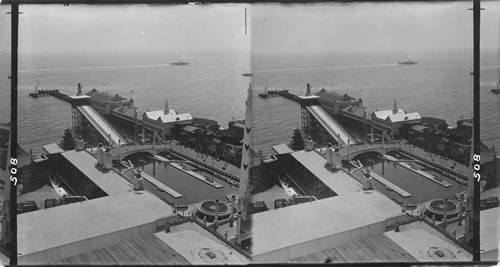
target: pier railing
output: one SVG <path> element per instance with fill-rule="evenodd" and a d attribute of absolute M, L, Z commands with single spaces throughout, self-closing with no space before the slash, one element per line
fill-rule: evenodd
<path fill-rule="evenodd" d="M 209 170 L 225 176 L 230 178 L 236 181 L 239 181 L 239 176 L 233 174 L 214 166 L 195 158 L 191 156 L 181 152 L 172 147 L 169 151 L 173 154 L 179 157 L 187 159 L 191 161 L 193 161 L 205 168 Z"/>
<path fill-rule="evenodd" d="M 407 148 L 401 147 L 401 152 L 402 152 L 420 160 L 432 166 L 445 171 L 453 174 L 463 179 L 468 180 L 468 176 L 464 173 L 466 168 L 467 167 L 456 164 L 455 166 L 460 166 L 461 171 L 458 171 L 441 163 L 432 160 L 428 158 L 422 156 L 412 151 L 411 151 Z"/>

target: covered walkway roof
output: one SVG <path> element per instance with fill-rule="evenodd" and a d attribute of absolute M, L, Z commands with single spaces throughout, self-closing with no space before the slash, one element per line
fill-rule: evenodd
<path fill-rule="evenodd" d="M 362 227 L 378 223 L 402 214 L 401 208 L 394 202 L 377 191 L 364 191 L 342 196 L 337 196 L 307 203 L 300 204 L 253 214 L 252 236 L 253 256 L 262 254 L 314 240 L 316 240 Z"/>
<path fill-rule="evenodd" d="M 85 151 L 77 151 L 73 150 L 62 153 L 62 156 L 65 158 L 108 195 L 112 195 L 130 191 L 132 189 L 132 185 L 122 177 L 113 170 L 107 172 L 103 172 L 96 168 L 97 159 Z"/>
<path fill-rule="evenodd" d="M 348 194 L 362 190 L 362 185 L 343 171 L 342 170 L 336 171 L 330 171 L 325 167 L 326 159 L 324 158 L 315 151 L 303 151 L 298 151 L 291 154 L 296 160 L 322 182 L 338 195 L 343 195 Z"/>

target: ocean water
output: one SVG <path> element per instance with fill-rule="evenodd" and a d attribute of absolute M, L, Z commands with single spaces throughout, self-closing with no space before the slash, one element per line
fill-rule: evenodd
<path fill-rule="evenodd" d="M 462 118 L 473 118 L 473 80 L 470 74 L 472 70 L 472 51 L 429 51 L 420 55 L 417 65 L 398 65 L 397 62 L 406 59 L 406 55 L 399 53 L 392 53 L 308 55 L 252 55 L 253 87 L 255 91 L 253 99 L 254 129 L 257 133 L 255 150 L 261 150 L 264 156 L 272 154 L 271 145 L 289 142 L 294 129 L 300 126 L 300 106 L 292 101 L 278 97 L 263 99 L 257 96 L 267 85 L 268 89 L 287 89 L 298 94 L 305 94 L 307 82 L 311 84 L 313 93 L 322 89 L 332 90 L 342 94 L 346 93 L 356 98 L 361 97 L 365 106 L 370 110 L 391 109 L 395 99 L 399 107 L 409 112 L 418 112 L 423 116 L 435 117 L 445 119 L 449 125 L 456 126 L 456 121 Z M 482 55 L 481 82 L 481 139 L 489 146 L 500 147 L 500 115 L 500 97 L 491 93 L 490 89 L 495 85 L 497 77 L 495 63 L 496 51 L 484 51 Z"/>
<path fill-rule="evenodd" d="M 41 145 L 60 141 L 65 128 L 71 127 L 71 105 L 53 97 L 41 97 L 34 99 L 28 96 L 37 84 L 40 89 L 50 89 L 57 88 L 64 93 L 71 94 L 76 93 L 77 83 L 81 83 L 85 93 L 93 88 L 115 94 L 119 94 L 127 98 L 133 98 L 136 106 L 142 111 L 163 109 L 167 98 L 170 107 L 179 112 L 190 112 L 193 116 L 216 120 L 225 128 L 230 120 L 244 118 L 244 104 L 249 78 L 241 76 L 242 71 L 248 70 L 248 57 L 242 54 L 220 53 L 199 54 L 191 59 L 183 59 L 191 64 L 184 66 L 170 66 L 169 63 L 178 59 L 173 55 L 51 55 L 25 56 L 20 58 L 18 105 L 18 143 L 27 150 L 32 149 L 35 154 L 41 152 Z M 0 120 L 7 120 L 5 113 L 9 110 L 4 104 L 8 91 L 2 89 L 2 116 Z M 8 81 L 1 81 L 2 88 L 10 88 Z"/>
<path fill-rule="evenodd" d="M 417 58 L 418 64 L 409 66 L 394 64 L 406 59 L 407 55 L 396 53 L 305 55 L 252 55 L 223 53 L 201 53 L 190 59 L 187 66 L 169 66 L 169 62 L 178 59 L 173 55 L 67 55 L 21 55 L 19 68 L 18 121 L 18 141 L 24 149 L 33 149 L 35 154 L 41 152 L 41 145 L 60 141 L 65 128 L 71 126 L 71 108 L 69 104 L 52 97 L 32 98 L 28 96 L 38 82 L 40 88 L 57 88 L 66 93 L 75 93 L 77 83 L 81 83 L 84 92 L 94 88 L 134 99 L 136 105 L 142 110 L 163 109 L 166 97 L 171 107 L 180 112 L 190 112 L 193 116 L 215 119 L 224 127 L 230 119 L 244 119 L 246 90 L 250 81 L 254 90 L 253 109 L 256 150 L 262 150 L 265 156 L 271 153 L 270 145 L 288 142 L 294 129 L 300 126 L 300 107 L 293 102 L 280 97 L 261 99 L 256 95 L 267 85 L 269 89 L 286 89 L 301 94 L 305 92 L 306 83 L 310 83 L 314 92 L 323 88 L 363 98 L 365 105 L 370 109 L 391 109 L 395 99 L 399 107 L 411 112 L 418 112 L 422 115 L 445 119 L 449 125 L 456 125 L 457 119 L 472 117 L 472 51 L 430 51 Z M 496 51 L 483 51 L 481 59 L 481 140 L 500 149 L 500 97 L 489 92 L 497 81 Z M 0 121 L 8 121 L 10 117 L 10 65 L 9 55 L 2 53 L 0 65 Z M 254 76 L 250 78 L 241 76 L 242 72 L 249 70 L 249 59 Z"/>

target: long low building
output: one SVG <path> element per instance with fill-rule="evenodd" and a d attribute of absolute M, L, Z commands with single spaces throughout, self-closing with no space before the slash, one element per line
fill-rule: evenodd
<path fill-rule="evenodd" d="M 363 191 L 349 194 L 291 206 L 284 208 L 253 214 L 252 219 L 253 223 L 252 230 L 252 250 L 253 260 L 258 263 L 283 263 L 295 258 L 326 249 L 352 241 L 382 234 L 388 226 L 393 225 L 400 216 L 404 216 L 401 207 L 377 191 Z"/>
<path fill-rule="evenodd" d="M 167 218 L 173 215 L 173 209 L 167 204 L 152 194 L 146 191 L 129 192 L 61 206 L 26 213 L 18 215 L 18 263 L 23 264 L 42 264 L 52 262 L 88 251 L 97 249 L 128 240 L 149 236 L 158 231 L 157 229 L 165 225 Z"/>
<path fill-rule="evenodd" d="M 337 195 L 343 195 L 350 194 L 354 192 L 358 192 L 362 190 L 362 185 L 353 178 L 341 170 L 337 171 L 330 171 L 325 167 L 326 163 L 326 159 L 319 154 L 315 151 L 308 151 L 302 150 L 295 152 L 291 153 L 292 157 L 307 170 Z"/>

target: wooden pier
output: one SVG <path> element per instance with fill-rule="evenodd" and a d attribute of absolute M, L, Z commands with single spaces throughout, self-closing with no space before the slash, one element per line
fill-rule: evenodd
<path fill-rule="evenodd" d="M 210 181 L 204 176 L 194 172 L 193 171 L 184 169 L 182 166 L 176 163 L 171 163 L 170 165 L 184 172 L 205 183 L 212 186 L 217 189 L 219 189 L 223 187 L 223 186 L 214 181 Z"/>
<path fill-rule="evenodd" d="M 182 195 L 164 184 L 160 182 L 154 178 L 150 176 L 146 173 L 145 172 L 141 172 L 141 176 L 146 180 L 156 186 L 156 188 L 160 191 L 164 192 L 168 194 L 174 198 L 177 199 L 182 197 Z"/>
<path fill-rule="evenodd" d="M 434 182 L 439 184 L 444 187 L 447 188 L 452 186 L 453 185 L 445 181 L 439 180 L 433 175 L 430 174 L 421 170 L 414 168 L 410 165 L 408 163 L 402 162 L 398 162 L 398 164 L 422 176 Z M 391 160 L 397 161 L 397 159 L 391 156 L 387 155 L 384 156 L 388 158 L 389 159 L 393 159 Z"/>
<path fill-rule="evenodd" d="M 399 187 L 395 185 L 381 176 L 373 172 L 370 172 L 370 176 L 374 179 L 383 184 L 388 190 L 393 191 L 405 198 L 411 197 L 411 194 L 407 192 Z"/>

